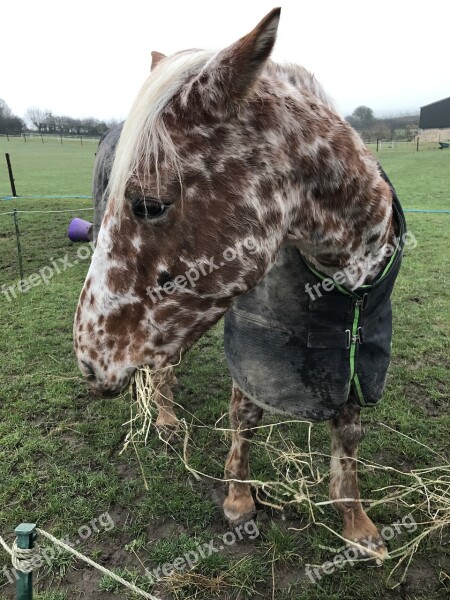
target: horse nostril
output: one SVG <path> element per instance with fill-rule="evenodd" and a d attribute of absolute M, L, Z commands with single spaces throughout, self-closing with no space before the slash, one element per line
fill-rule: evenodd
<path fill-rule="evenodd" d="M 81 362 L 87 372 L 86 376 L 89 381 L 93 381 L 96 379 L 96 375 L 94 370 L 91 364 L 83 360 L 81 360 Z"/>

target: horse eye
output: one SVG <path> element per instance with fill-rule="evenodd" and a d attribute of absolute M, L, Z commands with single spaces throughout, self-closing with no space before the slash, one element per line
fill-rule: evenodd
<path fill-rule="evenodd" d="M 163 215 L 169 207 L 169 204 L 165 204 L 159 200 L 154 198 L 137 198 L 133 203 L 133 212 L 137 218 L 155 219 Z"/>

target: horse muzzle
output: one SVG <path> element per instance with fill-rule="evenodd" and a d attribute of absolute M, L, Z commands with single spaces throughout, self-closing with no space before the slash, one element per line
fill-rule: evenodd
<path fill-rule="evenodd" d="M 111 397 L 120 394 L 129 383 L 136 368 L 124 368 L 119 372 L 110 373 L 101 371 L 94 363 L 83 359 L 79 359 L 79 368 L 86 379 L 92 392 L 97 396 Z"/>

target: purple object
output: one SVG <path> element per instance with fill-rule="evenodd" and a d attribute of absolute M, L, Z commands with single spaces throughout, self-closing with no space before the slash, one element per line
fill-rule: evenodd
<path fill-rule="evenodd" d="M 67 234 L 70 240 L 74 242 L 81 241 L 92 241 L 92 224 L 86 221 L 79 218 L 74 218 L 70 223 L 68 229 Z"/>

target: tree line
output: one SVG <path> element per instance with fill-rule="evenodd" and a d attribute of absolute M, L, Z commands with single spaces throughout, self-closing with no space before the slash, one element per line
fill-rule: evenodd
<path fill-rule="evenodd" d="M 376 118 L 372 109 L 363 105 L 356 108 L 351 115 L 347 116 L 346 119 L 362 136 L 366 141 L 374 138 L 387 139 L 412 139 L 416 134 L 419 127 L 419 114 L 407 115 L 401 115 L 393 117 Z"/>
<path fill-rule="evenodd" d="M 21 134 L 31 130 L 37 131 L 40 134 L 75 135 L 79 136 L 84 135 L 90 135 L 97 136 L 101 135 L 111 128 L 118 124 L 117 120 L 104 121 L 91 117 L 79 119 L 70 117 L 65 115 L 56 115 L 50 110 L 45 110 L 35 107 L 28 108 L 23 119 L 14 114 L 10 108 L 4 100 L 0 99 L 0 134 Z"/>
<path fill-rule="evenodd" d="M 22 134 L 30 129 L 42 134 L 73 135 L 81 136 L 86 135 L 100 136 L 119 122 L 115 120 L 104 121 L 91 117 L 82 119 L 78 119 L 63 115 L 56 115 L 51 111 L 33 107 L 28 108 L 25 114 L 25 119 L 20 118 L 14 114 L 4 100 L 0 99 L 0 134 Z M 405 139 L 414 137 L 418 128 L 419 114 L 393 117 L 376 118 L 372 109 L 363 105 L 356 108 L 346 119 L 366 140 L 378 137 L 382 139 L 390 138 Z"/>

